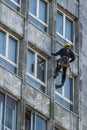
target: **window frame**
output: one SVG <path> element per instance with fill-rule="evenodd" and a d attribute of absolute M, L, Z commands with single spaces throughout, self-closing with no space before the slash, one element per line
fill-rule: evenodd
<path fill-rule="evenodd" d="M 55 95 L 57 95 L 62 99 L 71 105 L 72 105 L 73 108 L 74 103 L 74 77 L 70 76 L 71 77 L 67 77 L 65 78 L 72 79 L 72 88 L 73 86 L 72 90 L 73 94 L 72 92 L 72 99 L 73 101 L 71 101 L 67 98 L 64 96 L 64 89 L 65 89 L 63 84 L 62 89 L 62 94 L 60 94 L 60 93 L 56 91 L 56 88 L 55 91 Z M 65 108 L 71 111 L 71 110 L 66 107 L 62 104 L 61 104 L 57 101 L 56 100 L 55 98 L 55 102 L 56 102 L 61 105 L 64 106 L 64 108 Z"/>
<path fill-rule="evenodd" d="M 75 22 L 73 18 L 72 18 L 68 15 L 66 14 L 68 13 L 65 13 L 59 9 L 57 7 L 57 14 L 58 16 L 58 12 L 62 14 L 63 16 L 63 35 L 61 35 L 61 34 L 57 32 L 57 28 L 56 31 L 56 35 L 57 35 L 63 39 L 68 42 L 73 46 L 75 42 L 75 31 L 74 26 L 75 28 Z M 73 22 L 73 28 L 72 33 L 73 31 L 73 37 L 72 38 L 73 42 L 68 39 L 65 37 L 66 31 L 66 18 L 67 18 Z M 64 44 L 63 42 L 62 44 Z M 56 22 L 56 24 L 57 24 L 57 23 Z"/>
<path fill-rule="evenodd" d="M 15 130 L 16 130 L 17 126 L 17 109 L 18 111 L 17 107 L 18 109 L 17 103 L 17 99 L 16 99 L 10 95 L 8 94 L 6 94 L 2 92 L 0 92 L 3 96 L 4 94 L 4 103 L 3 101 L 4 105 L 3 116 L 2 114 L 3 118 L 3 124 L 0 125 L 4 127 L 4 130 L 6 128 L 8 130 L 12 130 L 6 126 L 5 124 L 6 122 L 5 121 L 6 117 L 5 119 L 6 115 L 6 108 L 7 102 L 7 98 L 8 96 L 11 100 L 15 101 L 16 105 L 15 103 L 15 110 L 16 114 L 15 119 Z M 13 121 L 11 122 L 13 125 L 12 128 L 14 126 L 14 122 Z"/>
<path fill-rule="evenodd" d="M 40 18 L 39 18 L 39 3 L 40 3 L 40 0 L 36 0 L 37 1 L 37 5 L 36 5 L 36 16 L 34 15 L 29 11 L 29 16 L 33 17 L 36 20 L 41 23 L 43 26 L 46 27 L 46 31 L 48 27 L 48 17 L 49 17 L 48 10 L 49 10 L 49 1 L 48 0 L 41 0 L 47 3 L 47 14 L 46 14 L 47 16 L 46 17 L 47 20 L 46 20 L 46 23 L 41 20 L 40 20 Z M 38 26 L 35 25 L 38 28 Z M 29 21 L 30 22 L 30 21 Z M 31 23 L 32 23 L 32 22 Z M 47 32 L 47 31 L 46 32 Z"/>
<path fill-rule="evenodd" d="M 27 69 L 26 72 L 27 76 L 28 76 L 33 79 L 35 80 L 43 86 L 46 87 L 47 83 L 47 59 L 33 49 L 29 47 L 28 46 L 28 50 L 32 51 L 35 55 L 35 59 L 34 63 L 35 63 L 34 69 L 35 69 L 34 75 L 31 75 L 28 71 L 27 73 Z M 37 77 L 37 59 L 39 55 L 42 59 L 46 60 L 45 61 L 45 82 L 43 82 L 39 79 Z"/>
<path fill-rule="evenodd" d="M 19 39 L 18 39 L 10 33 L 5 30 L 4 29 L 0 27 L 0 31 L 1 31 L 6 34 L 6 38 L 5 49 L 5 55 L 0 54 L 0 56 L 1 58 L 9 63 L 17 69 L 17 73 L 18 75 L 18 70 L 19 56 Z M 8 60 L 8 51 L 9 43 L 9 39 L 10 37 L 15 40 L 17 41 L 17 63 L 12 62 L 9 58 Z M 2 64 L 2 66 L 3 66 L 3 65 Z M 7 69 L 7 68 L 6 67 L 6 69 Z M 12 71 L 11 70 L 11 72 L 12 72 Z"/>
<path fill-rule="evenodd" d="M 21 12 L 21 0 L 20 0 L 19 4 L 13 0 L 9 0 L 10 2 L 19 8 L 19 11 L 15 9 L 10 5 L 3 0 L 2 0 L 3 2 L 14 10 L 18 12 Z"/>

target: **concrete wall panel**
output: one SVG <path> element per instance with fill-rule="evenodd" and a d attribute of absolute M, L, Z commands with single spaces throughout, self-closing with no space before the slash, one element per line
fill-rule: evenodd
<path fill-rule="evenodd" d="M 15 96 L 20 99 L 21 97 L 21 80 L 17 77 L 3 68 L 1 66 L 0 69 L 0 87 L 4 89 L 9 92 Z"/>
<path fill-rule="evenodd" d="M 66 10 L 68 11 L 74 16 L 78 18 L 78 2 L 75 0 L 57 0 L 57 3 Z"/>
<path fill-rule="evenodd" d="M 31 88 L 28 84 L 25 89 L 25 100 L 26 104 L 32 107 L 38 111 L 39 111 L 46 116 L 49 117 L 50 113 L 50 100 L 48 96 L 41 93 L 37 90 L 32 87 Z"/>
<path fill-rule="evenodd" d="M 76 115 L 69 111 L 65 109 L 59 105 L 55 103 L 54 108 L 54 116 L 56 123 L 57 121 L 59 125 L 60 123 L 60 125 L 65 127 L 65 129 L 70 130 L 74 130 L 72 129 L 77 130 L 77 119 L 78 119 Z"/>
<path fill-rule="evenodd" d="M 14 11 L 12 10 L 4 4 L 1 2 L 0 3 L 0 23 L 4 24 L 6 27 L 10 28 L 10 30 L 11 30 L 18 34 L 19 35 L 21 36 L 19 37 L 23 37 L 23 33 L 24 19 L 23 17 Z"/>
<path fill-rule="evenodd" d="M 47 35 L 33 26 L 30 24 L 28 24 L 27 29 L 27 38 L 28 42 L 30 42 L 43 51 L 49 55 L 51 52 L 51 38 Z"/>

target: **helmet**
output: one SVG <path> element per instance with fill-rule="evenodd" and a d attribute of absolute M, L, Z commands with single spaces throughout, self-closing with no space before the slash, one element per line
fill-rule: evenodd
<path fill-rule="evenodd" d="M 65 45 L 65 47 L 71 47 L 71 44 L 67 42 Z"/>

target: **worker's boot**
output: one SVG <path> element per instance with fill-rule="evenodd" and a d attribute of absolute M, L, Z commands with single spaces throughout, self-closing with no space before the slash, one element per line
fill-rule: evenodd
<path fill-rule="evenodd" d="M 53 77 L 54 78 L 56 78 L 58 76 L 58 72 L 57 71 Z"/>
<path fill-rule="evenodd" d="M 56 88 L 60 88 L 65 84 L 58 84 L 60 85 L 56 85 L 55 88 L 58 89 Z"/>

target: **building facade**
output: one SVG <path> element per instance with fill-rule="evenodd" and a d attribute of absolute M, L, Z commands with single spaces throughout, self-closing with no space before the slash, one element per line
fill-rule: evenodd
<path fill-rule="evenodd" d="M 86 27 L 87 22 L 86 11 L 87 7 L 86 0 L 0 0 L 0 130 L 87 130 L 87 105 L 86 101 L 87 95 L 87 62 L 87 47 L 86 43 L 87 37 L 87 25 Z M 75 61 L 70 65 L 70 69 L 67 70 L 67 77 L 64 85 L 60 88 L 54 88 L 61 82 L 61 72 L 56 79 L 52 79 L 54 74 L 56 65 L 56 60 L 60 57 L 56 56 L 57 57 L 51 56 L 51 52 L 55 52 L 62 48 L 67 41 L 71 44 L 73 52 L 75 53 Z"/>

